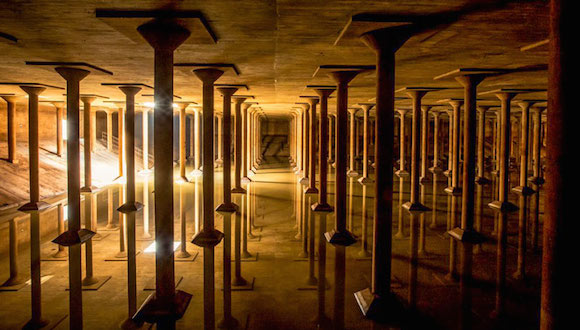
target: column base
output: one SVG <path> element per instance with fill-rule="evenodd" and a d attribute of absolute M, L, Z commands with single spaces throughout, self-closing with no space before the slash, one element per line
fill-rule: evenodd
<path fill-rule="evenodd" d="M 254 289 L 255 277 L 252 277 L 251 281 L 248 281 L 244 279 L 244 278 L 240 276 L 239 278 L 234 279 L 234 281 L 232 281 L 232 285 L 231 290 L 234 291 L 251 291 Z"/>
<path fill-rule="evenodd" d="M 224 236 L 223 233 L 215 229 L 211 230 L 202 230 L 195 236 L 191 242 L 192 243 L 198 246 L 206 248 L 213 247 L 220 243 Z"/>
<path fill-rule="evenodd" d="M 140 203 L 135 201 L 136 202 L 128 202 L 124 204 L 117 208 L 117 211 L 122 212 L 120 213 L 127 214 L 137 212 L 143 208 L 143 204 Z"/>
<path fill-rule="evenodd" d="M 357 171 L 353 170 L 348 170 L 347 172 L 347 176 L 350 177 L 355 177 L 359 176 L 359 173 Z"/>
<path fill-rule="evenodd" d="M 434 174 L 438 174 L 443 173 L 443 169 L 437 166 L 432 166 L 434 167 L 429 168 L 429 171 Z"/>
<path fill-rule="evenodd" d="M 100 190 L 95 186 L 83 186 L 85 187 L 81 187 L 80 190 L 81 193 L 92 193 L 98 191 L 96 190 Z"/>
<path fill-rule="evenodd" d="M 443 171 L 443 175 L 449 178 L 452 176 L 452 170 L 450 169 Z"/>
<path fill-rule="evenodd" d="M 318 193 L 318 189 L 315 187 L 306 187 L 304 190 L 304 194 L 310 194 L 308 195 L 316 194 Z"/>
<path fill-rule="evenodd" d="M 196 259 L 199 254 L 197 251 L 190 253 L 186 251 L 185 250 L 186 254 L 181 254 L 181 251 L 175 255 L 175 262 L 192 262 L 196 260 Z M 186 255 L 187 253 L 187 257 Z"/>
<path fill-rule="evenodd" d="M 444 189 L 444 192 L 451 196 L 455 196 L 457 197 L 462 195 L 462 188 L 460 187 L 448 187 Z"/>
<path fill-rule="evenodd" d="M 151 323 L 175 322 L 177 320 L 181 319 L 191 301 L 192 295 L 181 290 L 177 290 L 173 301 L 169 303 L 156 298 L 156 293 L 152 293 L 141 306 L 132 319 L 137 325 L 142 326 L 144 322 Z"/>
<path fill-rule="evenodd" d="M 491 183 L 491 180 L 485 177 L 477 177 L 475 180 L 475 182 L 479 185 L 487 185 Z"/>
<path fill-rule="evenodd" d="M 367 288 L 354 293 L 355 298 L 363 315 L 368 318 L 372 319 L 392 322 L 395 321 L 400 321 L 402 316 L 405 314 L 405 309 L 403 304 L 394 294 L 390 293 L 385 296 L 378 295 L 371 292 L 370 288 Z"/>
<path fill-rule="evenodd" d="M 179 184 L 189 183 L 189 179 L 185 176 L 181 176 L 174 181 Z"/>
<path fill-rule="evenodd" d="M 231 193 L 236 194 L 246 194 L 246 190 L 244 188 L 238 187 L 237 188 L 233 188 L 231 191 Z"/>
<path fill-rule="evenodd" d="M 82 281 L 82 290 L 85 291 L 96 291 L 100 289 L 107 281 L 111 279 L 111 276 L 107 276 L 97 277 L 94 276 L 89 278 L 85 277 Z"/>
<path fill-rule="evenodd" d="M 489 207 L 498 212 L 505 213 L 509 213 L 517 211 L 519 208 L 514 204 L 510 202 L 507 202 L 495 201 L 488 204 Z"/>
<path fill-rule="evenodd" d="M 38 202 L 30 202 L 25 204 L 18 208 L 18 211 L 25 212 L 30 212 L 41 211 L 46 209 L 50 207 L 51 206 L 47 203 L 40 201 Z"/>
<path fill-rule="evenodd" d="M 397 170 L 395 173 L 396 176 L 400 178 L 408 177 L 410 173 L 405 170 Z"/>
<path fill-rule="evenodd" d="M 344 231 L 340 231 L 340 232 L 335 229 L 334 230 L 324 233 L 325 237 L 330 244 L 342 246 L 349 246 L 355 243 L 356 239 L 352 233 L 345 229 Z"/>
<path fill-rule="evenodd" d="M 461 228 L 457 227 L 447 232 L 448 235 L 454 239 L 461 242 L 475 244 L 480 244 L 485 241 L 485 237 L 477 231 L 473 230 L 465 230 Z"/>
<path fill-rule="evenodd" d="M 431 209 L 427 207 L 418 202 L 414 203 L 408 202 L 405 203 L 401 206 L 410 213 L 418 214 L 423 213 L 430 210 Z"/>
<path fill-rule="evenodd" d="M 40 319 L 42 320 L 30 320 L 24 325 L 22 329 L 25 330 L 40 329 L 45 327 L 49 325 L 50 323 L 49 321 L 45 319 Z"/>
<path fill-rule="evenodd" d="M 318 202 L 311 205 L 311 210 L 315 212 L 323 212 L 330 213 L 334 210 L 332 206 L 327 203 L 322 203 Z"/>
<path fill-rule="evenodd" d="M 197 177 L 202 176 L 203 173 L 202 170 L 198 169 L 196 169 L 192 171 L 188 174 L 193 177 Z"/>
<path fill-rule="evenodd" d="M 217 206 L 219 207 L 216 208 L 216 212 L 227 213 L 233 213 L 237 211 L 238 207 L 236 204 L 232 203 L 227 204 L 223 203 Z"/>
<path fill-rule="evenodd" d="M 217 323 L 217 327 L 223 329 L 234 329 L 238 328 L 239 324 L 239 321 L 235 318 L 232 316 L 230 316 L 230 317 L 222 319 Z"/>
<path fill-rule="evenodd" d="M 17 291 L 21 289 L 27 285 L 26 281 L 28 280 L 20 277 L 15 277 L 17 278 L 13 278 L 9 279 L 3 283 L 0 287 L 0 292 L 3 291 Z"/>
<path fill-rule="evenodd" d="M 362 185 L 369 185 L 374 183 L 374 180 L 368 177 L 362 177 L 358 179 L 358 182 Z"/>
<path fill-rule="evenodd" d="M 546 182 L 545 181 L 542 177 L 529 177 L 528 180 L 529 182 L 534 184 L 537 185 L 542 185 Z"/>
<path fill-rule="evenodd" d="M 303 177 L 299 180 L 299 184 L 300 183 L 304 185 L 308 184 L 309 182 L 309 178 L 307 177 Z"/>
<path fill-rule="evenodd" d="M 519 186 L 512 188 L 512 191 L 517 194 L 525 197 L 533 195 L 535 192 L 534 190 L 529 187 L 525 186 Z"/>
<path fill-rule="evenodd" d="M 357 256 L 356 260 L 370 260 L 372 257 L 372 253 L 365 249 L 366 250 L 360 250 L 357 254 Z"/>
<path fill-rule="evenodd" d="M 430 183 L 432 182 L 431 178 L 424 176 L 420 178 L 419 182 L 421 185 L 425 185 Z"/>
<path fill-rule="evenodd" d="M 63 246 L 73 246 L 78 244 L 82 244 L 87 241 L 91 239 L 95 234 L 95 232 L 86 229 L 82 229 L 75 231 L 67 230 L 61 234 L 51 242 Z"/>
<path fill-rule="evenodd" d="M 241 179 L 242 184 L 243 183 L 251 183 L 252 181 L 249 177 L 245 176 Z"/>

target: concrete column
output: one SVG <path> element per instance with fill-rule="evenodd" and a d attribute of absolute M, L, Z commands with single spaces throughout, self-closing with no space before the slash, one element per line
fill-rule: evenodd
<path fill-rule="evenodd" d="M 146 300 L 141 309 L 146 311 L 144 317 L 148 317 L 157 323 L 157 328 L 175 329 L 175 320 L 181 318 L 191 299 L 191 295 L 184 292 L 175 290 L 174 258 L 173 245 L 174 240 L 173 209 L 173 96 L 173 51 L 189 37 L 190 31 L 173 21 L 154 19 L 138 27 L 138 31 L 155 50 L 154 117 L 155 126 L 154 131 L 154 180 L 155 200 L 156 278 L 156 290 L 153 296 Z M 158 317 L 159 313 L 171 316 L 163 318 Z"/>
<path fill-rule="evenodd" d="M 64 208 L 63 203 L 59 203 L 57 207 L 58 227 L 58 234 L 60 235 L 66 231 L 65 221 Z M 68 252 L 63 245 L 58 245 L 57 253 L 56 251 L 52 256 L 53 258 L 57 258 L 57 259 L 61 258 L 63 259 L 68 257 Z"/>
<path fill-rule="evenodd" d="M 406 169 L 406 130 L 405 123 L 406 121 L 405 116 L 408 111 L 404 109 L 394 110 L 399 113 L 400 122 L 399 129 L 400 127 L 399 136 L 399 169 L 395 173 L 399 179 L 398 214 L 397 229 L 397 233 L 393 236 L 396 238 L 401 239 L 405 237 L 403 220 L 404 221 L 402 209 L 405 184 L 405 178 L 409 176 L 409 173 Z"/>
<path fill-rule="evenodd" d="M 68 230 L 57 237 L 53 242 L 69 247 L 69 312 L 70 328 L 82 328 L 83 321 L 82 316 L 82 291 L 81 244 L 92 237 L 95 233 L 85 230 L 81 230 L 81 222 L 80 209 L 81 205 L 80 192 L 80 155 L 79 132 L 79 104 L 80 98 L 79 89 L 80 81 L 86 77 L 90 72 L 82 69 L 70 67 L 57 67 L 56 70 L 67 82 L 67 162 L 68 222 Z"/>
<path fill-rule="evenodd" d="M 15 104 L 18 98 L 16 96 L 3 94 L 5 95 L 0 95 L 7 103 L 7 143 L 8 155 L 6 160 L 11 163 L 17 163 L 16 156 L 17 153 L 16 148 L 16 127 L 15 108 Z"/>
<path fill-rule="evenodd" d="M 64 106 L 65 106 L 64 102 L 53 102 L 54 107 L 55 105 L 56 111 L 56 152 L 59 157 L 62 157 L 63 149 L 63 130 L 62 125 L 64 117 Z"/>
<path fill-rule="evenodd" d="M 91 152 L 93 152 L 95 147 L 96 141 L 96 111 L 92 111 L 90 114 L 90 134 L 91 148 Z"/>
<path fill-rule="evenodd" d="M 362 177 L 357 180 L 363 185 L 375 183 L 373 182 L 375 181 L 371 179 L 368 174 L 369 158 L 368 156 L 369 152 L 369 137 L 371 129 L 369 129 L 369 120 L 370 122 L 369 115 L 370 111 L 374 106 L 374 104 L 361 104 L 363 112 L 363 153 L 362 168 L 363 174 L 362 172 Z"/>
<path fill-rule="evenodd" d="M 357 108 L 349 108 L 348 111 L 350 115 L 349 122 L 349 128 L 350 126 L 349 133 L 349 169 L 346 176 L 353 177 L 359 176 L 355 168 L 355 146 L 357 142 L 357 139 L 355 131 L 356 118 L 356 114 L 359 109 Z"/>
<path fill-rule="evenodd" d="M 308 167 L 309 175 L 309 180 L 308 187 L 305 188 L 304 193 L 307 194 L 316 194 L 320 191 L 316 187 L 316 153 L 317 155 L 316 141 L 318 136 L 317 129 L 317 111 L 316 107 L 319 101 L 318 97 L 310 97 L 308 99 L 310 111 L 310 116 L 309 121 L 310 125 L 309 142 L 308 140 L 309 148 L 309 169 Z"/>
<path fill-rule="evenodd" d="M 505 315 L 505 304 L 506 284 L 505 280 L 506 270 L 507 229 L 507 223 L 508 213 L 517 210 L 517 207 L 508 201 L 509 191 L 509 168 L 510 146 L 510 122 L 511 100 L 517 95 L 513 93 L 504 93 L 500 92 L 495 95 L 501 100 L 500 125 L 500 143 L 499 166 L 499 200 L 491 203 L 488 205 L 499 212 L 497 239 L 496 290 L 495 309 L 492 316 L 499 319 Z"/>
<path fill-rule="evenodd" d="M 126 177 L 127 178 L 125 199 L 126 203 L 120 206 L 117 210 L 126 215 L 127 251 L 127 277 L 128 299 L 128 318 L 124 325 L 133 324 L 132 318 L 137 310 L 137 293 L 136 242 L 135 219 L 136 213 L 144 206 L 136 201 L 135 192 L 135 159 L 134 155 L 135 145 L 135 96 L 141 89 L 141 87 L 135 86 L 123 86 L 119 89 L 126 95 L 125 129 L 126 137 L 126 151 Z"/>
<path fill-rule="evenodd" d="M 216 167 L 223 164 L 223 157 L 222 136 L 222 117 L 223 117 L 222 113 L 216 113 L 217 122 L 216 126 L 217 130 L 217 158 L 215 162 L 216 163 Z"/>
<path fill-rule="evenodd" d="M 231 196 L 231 133 L 231 96 L 239 89 L 235 87 L 221 87 L 217 89 L 221 94 L 223 98 L 223 135 L 222 139 L 223 161 L 223 202 L 217 207 L 217 211 L 230 214 L 236 211 L 237 206 L 232 203 Z M 226 238 L 231 240 L 231 237 Z"/>
<path fill-rule="evenodd" d="M 242 112 L 241 110 L 242 104 L 248 97 L 234 97 L 235 109 L 235 162 L 234 183 L 234 187 L 231 192 L 234 193 L 245 194 L 246 190 L 241 187 L 242 161 Z"/>
<path fill-rule="evenodd" d="M 531 209 L 532 218 L 531 229 L 531 245 L 533 252 L 538 252 L 539 231 L 540 203 L 540 190 L 544 182 L 541 172 L 541 141 L 542 137 L 541 124 L 541 115 L 545 108 L 543 107 L 535 106 L 531 108 L 533 115 L 533 139 L 532 154 L 533 164 L 532 169 L 533 173 L 531 178 L 528 178 L 533 185 L 533 190 L 536 192 L 533 197 L 532 201 L 533 201 Z"/>
<path fill-rule="evenodd" d="M 320 181 L 318 193 L 318 202 L 311 206 L 312 210 L 316 212 L 332 212 L 333 208 L 327 203 L 327 191 L 328 151 L 331 145 L 326 143 L 329 135 L 328 127 L 329 129 L 328 120 L 328 98 L 335 90 L 335 86 L 326 86 L 324 87 L 320 86 L 313 88 L 320 98 L 320 102 L 319 141 L 319 164 L 320 172 L 319 177 Z M 319 221 L 323 221 L 326 222 L 326 215 L 322 213 L 319 217 Z"/>
<path fill-rule="evenodd" d="M 436 111 L 433 114 L 433 119 L 434 123 L 433 130 L 433 166 L 428 170 L 433 174 L 432 195 L 432 219 L 429 228 L 434 229 L 438 227 L 437 220 L 437 196 L 439 191 L 438 188 L 438 178 L 442 171 L 440 164 L 440 160 L 439 151 L 441 146 L 440 135 L 440 117 L 441 113 Z"/>
<path fill-rule="evenodd" d="M 347 140 L 347 123 L 348 101 L 348 84 L 362 71 L 358 70 L 352 71 L 334 71 L 330 73 L 330 77 L 337 83 L 337 137 L 336 135 L 337 143 L 335 186 L 335 229 L 325 234 L 328 242 L 334 245 L 346 247 L 355 243 L 356 239 L 351 232 L 346 229 L 346 213 L 347 193 L 346 189 L 347 177 L 347 172 L 346 168 L 347 162 L 346 148 Z"/>
<path fill-rule="evenodd" d="M 216 69 L 197 69 L 193 71 L 203 84 L 203 191 L 203 229 L 193 238 L 192 243 L 203 248 L 204 252 L 204 327 L 207 329 L 215 329 L 215 300 L 214 257 L 214 247 L 223 239 L 223 233 L 215 229 L 214 222 L 214 124 L 214 82 L 223 75 L 224 71 Z"/>
<path fill-rule="evenodd" d="M 248 177 L 249 163 L 249 147 L 250 149 L 249 142 L 249 118 L 248 109 L 253 105 L 247 102 L 242 104 L 242 114 L 241 118 L 242 124 L 242 171 L 241 175 L 242 175 L 241 183 L 249 183 L 253 181 Z"/>
<path fill-rule="evenodd" d="M 124 162 L 124 156 L 125 158 L 124 149 L 124 126 L 125 110 L 121 105 L 118 109 L 118 119 L 117 123 L 118 133 L 118 158 L 119 174 L 119 178 L 123 178 L 125 176 L 124 167 L 125 167 Z"/>
<path fill-rule="evenodd" d="M 194 139 L 194 170 L 190 173 L 194 176 L 202 176 L 201 163 L 201 146 L 200 142 L 201 138 L 200 129 L 200 114 L 201 108 L 195 107 L 194 110 L 194 133 L 193 131 Z"/>
<path fill-rule="evenodd" d="M 299 182 L 304 185 L 309 184 L 310 153 L 310 146 L 309 142 L 310 138 L 310 130 L 309 132 L 310 124 L 310 107 L 308 103 L 301 103 L 303 110 L 302 115 L 303 113 L 302 138 L 302 154 L 303 152 L 302 161 L 302 169 L 303 175 Z"/>
<path fill-rule="evenodd" d="M 15 217 L 9 221 L 9 238 L 8 242 L 9 256 L 9 277 L 0 287 L 0 291 L 16 290 L 20 289 L 26 285 L 26 278 L 20 274 L 19 260 L 19 237 L 18 232 L 19 219 Z"/>
<path fill-rule="evenodd" d="M 149 170 L 149 144 L 148 140 L 149 135 L 148 130 L 149 123 L 148 116 L 149 109 L 143 107 L 142 114 L 142 164 L 143 170 L 140 172 L 143 174 L 148 174 L 152 171 Z"/>
<path fill-rule="evenodd" d="M 186 151 L 186 109 L 190 103 L 187 102 L 178 103 L 179 109 L 179 157 L 180 175 L 182 182 L 188 182 L 186 175 L 186 155 L 185 157 Z"/>
<path fill-rule="evenodd" d="M 113 112 L 110 110 L 109 110 L 106 112 L 107 116 L 107 149 L 110 151 L 112 151 L 113 146 L 112 137 L 113 139 L 112 130 L 112 116 Z"/>
<path fill-rule="evenodd" d="M 334 115 L 329 113 L 328 118 L 328 133 L 329 131 L 328 138 L 328 151 L 329 149 L 328 155 L 329 159 L 328 160 L 329 164 L 335 163 L 334 162 L 334 143 L 333 145 L 334 137 L 334 132 L 335 122 L 334 124 L 335 119 Z"/>
<path fill-rule="evenodd" d="M 93 96 L 81 96 L 81 100 L 83 103 L 83 123 L 84 127 L 83 131 L 84 135 L 84 153 L 83 151 L 84 159 L 84 185 L 81 189 L 81 192 L 90 193 L 96 189 L 92 184 L 92 176 L 91 151 L 92 147 L 91 132 L 91 105 L 97 98 Z M 90 211 L 85 215 L 90 218 Z"/>
<path fill-rule="evenodd" d="M 38 135 L 39 131 L 38 101 L 39 95 L 47 88 L 33 85 L 23 85 L 19 87 L 28 94 L 28 108 L 29 112 L 28 121 L 29 168 L 29 187 L 30 201 L 19 208 L 18 210 L 30 214 L 30 263 L 31 293 L 31 318 L 28 322 L 25 328 L 41 328 L 47 325 L 49 321 L 43 320 L 42 315 L 41 282 L 41 253 L 40 230 L 40 211 L 49 208 L 48 204 L 40 201 L 39 166 L 39 139 Z"/>
<path fill-rule="evenodd" d="M 491 106 L 478 106 L 477 108 L 479 117 L 477 121 L 477 132 L 478 136 L 477 141 L 477 172 L 475 181 L 477 185 L 476 189 L 475 206 L 475 221 L 474 228 L 476 232 L 481 233 L 482 229 L 483 205 L 483 186 L 491 183 L 491 180 L 485 177 L 485 145 L 484 147 L 485 139 L 485 114 L 490 107 Z M 481 244 L 476 244 L 473 251 L 473 253 L 481 253 Z"/>
<path fill-rule="evenodd" d="M 462 193 L 462 189 L 459 184 L 459 168 L 460 132 L 460 109 L 463 104 L 463 100 L 452 100 L 448 103 L 453 107 L 452 125 L 453 131 L 451 156 L 452 160 L 451 177 L 451 185 L 444 190 L 451 196 L 449 209 L 450 211 L 449 230 L 454 230 L 457 226 L 457 202 Z M 450 237 L 449 268 L 449 272 L 445 278 L 448 281 L 457 281 L 458 277 L 456 261 L 456 248 L 457 250 L 456 240 L 452 237 Z"/>

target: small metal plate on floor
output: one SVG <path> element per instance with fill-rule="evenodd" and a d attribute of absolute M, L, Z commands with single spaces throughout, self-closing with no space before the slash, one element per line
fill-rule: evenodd
<path fill-rule="evenodd" d="M 111 276 L 96 276 L 94 277 L 97 281 L 96 282 L 90 285 L 82 285 L 82 291 L 96 291 L 100 289 L 106 282 L 111 279 Z M 66 291 L 68 291 L 71 289 L 67 286 Z"/>
<path fill-rule="evenodd" d="M 259 257 L 259 253 L 257 252 L 250 257 L 246 258 L 244 258 L 242 257 L 240 261 L 243 262 L 257 262 Z M 235 262 L 235 260 L 236 259 L 232 258 L 231 262 Z"/>
<path fill-rule="evenodd" d="M 232 285 L 231 287 L 231 291 L 254 291 L 255 277 L 251 277 L 253 278 L 249 281 L 247 281 L 247 284 L 242 286 L 236 286 Z"/>

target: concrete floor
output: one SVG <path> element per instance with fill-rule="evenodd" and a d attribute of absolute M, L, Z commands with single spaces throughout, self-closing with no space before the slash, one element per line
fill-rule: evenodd
<path fill-rule="evenodd" d="M 242 274 L 248 281 L 255 277 L 254 291 L 236 291 L 232 292 L 233 314 L 240 322 L 241 328 L 256 329 L 305 329 L 316 328 L 314 321 L 318 305 L 317 292 L 313 290 L 298 290 L 306 283 L 309 262 L 293 261 L 301 250 L 301 242 L 295 239 L 295 192 L 302 188 L 296 182 L 297 177 L 287 168 L 267 163 L 253 178 L 251 199 L 255 199 L 256 208 L 251 211 L 254 223 L 261 229 L 252 231 L 261 239 L 248 242 L 248 250 L 254 254 L 259 254 L 256 262 L 242 262 Z M 442 329 L 456 329 L 460 310 L 458 285 L 443 285 L 437 278 L 447 274 L 449 240 L 441 235 L 445 232 L 447 197 L 442 191 L 447 184 L 441 181 L 437 209 L 439 226 L 436 230 L 427 229 L 426 247 L 430 257 L 419 259 L 417 287 L 417 308 L 402 324 L 393 328 Z M 508 280 L 507 308 L 509 317 L 499 323 L 490 318 L 495 296 L 495 243 L 492 238 L 483 247 L 484 252 L 474 256 L 473 314 L 475 318 L 473 329 L 505 328 L 510 329 L 533 329 L 538 327 L 539 309 L 539 255 L 528 253 L 528 279 L 525 283 Z M 127 316 L 126 262 L 104 260 L 119 250 L 119 232 L 100 232 L 105 238 L 94 242 L 95 276 L 112 276 L 98 291 L 83 291 L 85 329 L 116 329 Z M 357 260 L 360 247 L 358 242 L 346 250 L 346 275 L 337 279 L 345 281 L 344 326 L 349 329 L 390 328 L 388 324 L 379 324 L 363 318 L 352 293 L 369 286 L 371 260 Z M 175 262 L 176 276 L 184 278 L 177 288 L 193 294 L 193 298 L 183 318 L 176 326 L 181 329 L 203 329 L 203 252 L 188 242 L 188 252 L 201 252 L 194 262 Z M 68 313 L 68 265 L 66 261 L 47 261 L 42 263 L 42 273 L 46 280 L 42 286 L 44 316 L 54 322 Z M 0 292 L 0 329 L 19 329 L 30 317 L 30 286 L 15 292 Z M 393 290 L 406 302 L 409 286 L 409 238 L 393 240 Z M 348 187 L 348 224 L 356 235 L 361 235 L 362 208 L 362 187 L 354 179 Z M 154 254 L 142 253 L 137 257 L 138 291 L 139 305 L 151 292 L 142 289 L 154 277 Z M 337 302 L 335 298 L 334 247 L 327 245 L 327 278 L 330 288 L 326 292 L 326 315 L 331 318 Z M 508 277 L 515 271 L 517 228 L 517 214 L 513 214 L 509 221 Z M 222 244 L 216 247 L 216 320 L 220 320 L 222 313 Z M 194 234 L 195 216 L 192 208 L 194 195 L 193 184 L 189 184 L 185 195 L 189 208 L 187 213 L 188 239 Z M 99 198 L 99 228 L 105 227 L 106 219 L 106 194 Z M 372 233 L 372 192 L 370 188 L 367 194 L 369 249 Z M 489 235 L 493 228 L 493 213 L 485 206 L 484 233 Z M 176 207 L 175 238 L 179 241 L 179 188 L 176 184 Z M 20 251 L 21 271 L 28 277 L 28 251 Z M 216 203 L 221 202 L 221 171 L 216 173 Z M 8 262 L 5 258 L 0 264 L 0 275 L 3 280 L 8 274 Z M 49 255 L 57 246 L 46 241 L 43 245 L 43 255 Z M 396 228 L 398 193 L 394 194 L 394 233 Z M 143 251 L 152 241 L 137 241 L 137 248 Z M 68 329 L 68 319 L 56 325 L 55 329 Z M 334 206 L 333 185 L 329 184 L 330 204 Z M 327 223 L 328 230 L 332 228 L 335 219 L 329 215 Z M 427 205 L 431 200 L 431 185 L 427 185 Z M 140 216 L 138 216 L 137 238 L 142 231 Z M 218 215 L 216 225 L 221 231 L 222 219 Z M 405 213 L 406 234 L 409 233 L 408 218 Z M 484 198 L 484 205 L 491 201 L 488 192 Z M 139 187 L 136 196 L 143 196 Z M 201 182 L 197 196 L 201 197 Z M 408 193 L 402 199 L 408 201 Z M 238 196 L 233 201 L 240 203 Z"/>

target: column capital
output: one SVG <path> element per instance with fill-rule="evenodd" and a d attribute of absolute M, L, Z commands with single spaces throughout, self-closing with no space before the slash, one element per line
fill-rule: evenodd
<path fill-rule="evenodd" d="M 21 85 L 20 87 L 23 91 L 29 95 L 39 95 L 44 91 L 46 90 L 46 87 L 38 86 L 25 85 Z"/>
<path fill-rule="evenodd" d="M 197 69 L 193 70 L 193 72 L 196 76 L 198 78 L 205 84 L 212 84 L 224 74 L 224 71 L 216 68 L 200 68 L 202 69 Z"/>
<path fill-rule="evenodd" d="M 21 97 L 16 95 L 10 94 L 0 94 L 0 98 L 4 99 L 7 103 L 16 103 L 19 99 L 20 101 Z"/>

